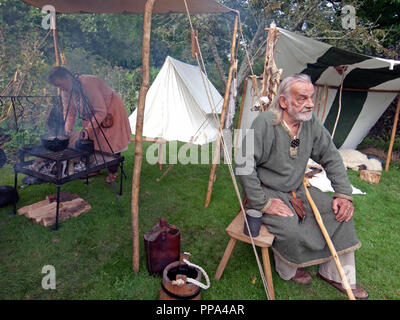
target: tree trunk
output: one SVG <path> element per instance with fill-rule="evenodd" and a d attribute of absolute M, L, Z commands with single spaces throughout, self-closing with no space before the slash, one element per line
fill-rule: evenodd
<path fill-rule="evenodd" d="M 207 38 L 208 39 L 208 43 L 210 47 L 215 63 L 216 67 L 217 67 L 218 73 L 222 82 L 225 87 L 226 85 L 226 78 L 223 71 L 221 59 L 218 52 L 214 37 L 210 34 L 209 34 Z"/>
<path fill-rule="evenodd" d="M 248 48 L 249 58 L 253 60 L 250 62 L 256 61 L 264 55 L 264 50 L 258 50 L 257 54 L 253 57 L 261 43 L 266 39 L 267 32 L 265 30 L 266 24 L 266 20 L 264 17 L 259 24 L 256 32 Z M 247 58 L 244 58 L 239 68 L 237 82 L 238 80 L 237 87 L 239 88 L 244 80 L 247 76 L 249 74 L 250 68 Z"/>

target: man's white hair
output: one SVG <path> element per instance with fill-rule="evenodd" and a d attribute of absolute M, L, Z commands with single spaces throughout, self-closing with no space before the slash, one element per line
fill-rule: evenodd
<path fill-rule="evenodd" d="M 294 74 L 290 76 L 289 76 L 282 80 L 279 86 L 278 87 L 277 92 L 274 98 L 270 107 L 270 111 L 271 111 L 275 114 L 276 118 L 275 122 L 273 123 L 277 124 L 281 122 L 282 118 L 282 112 L 283 110 L 280 105 L 279 101 L 279 97 L 282 96 L 289 100 L 290 98 L 290 90 L 293 83 L 297 82 L 312 83 L 310 76 L 306 74 Z"/>

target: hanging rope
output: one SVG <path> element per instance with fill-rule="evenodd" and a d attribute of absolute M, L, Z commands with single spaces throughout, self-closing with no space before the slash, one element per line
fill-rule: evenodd
<path fill-rule="evenodd" d="M 334 126 L 332 131 L 331 138 L 333 140 L 337 126 L 341 111 L 342 93 L 343 88 L 343 84 L 345 72 L 347 70 L 347 66 L 345 67 L 336 67 L 336 69 L 341 76 L 341 81 L 339 95 L 339 100 L 338 111 Z"/>
<path fill-rule="evenodd" d="M 227 147 L 222 134 L 222 129 L 219 125 L 219 132 L 222 142 L 223 149 L 225 158 L 228 159 L 228 166 L 234 187 L 235 192 L 240 205 L 241 211 L 244 217 L 246 223 L 247 229 L 249 226 L 247 220 L 243 203 L 241 197 L 238 185 L 233 171 L 232 162 L 230 157 L 230 153 L 228 152 Z M 270 295 L 261 263 L 257 253 L 256 247 L 254 242 L 253 237 L 250 236 L 251 243 L 255 256 L 266 294 L 268 299 L 272 299 Z M 199 55 L 196 53 L 197 61 L 200 68 L 199 56 L 201 60 L 203 67 L 204 65 L 204 61 L 202 56 L 201 49 L 198 42 L 198 38 L 195 37 L 198 47 L 199 51 Z M 188 8 L 186 0 L 184 0 L 185 5 L 188 18 L 191 30 L 193 33 L 193 27 Z M 237 12 L 239 23 L 239 29 L 241 29 L 240 22 L 240 16 L 239 12 Z M 207 78 L 208 77 L 206 72 L 204 72 Z M 216 116 L 217 120 L 219 118 L 217 114 Z M 212 106 L 215 108 L 215 105 Z M 247 55 L 247 49 L 246 52 Z"/>
<path fill-rule="evenodd" d="M 328 85 L 326 83 L 324 86 L 325 92 L 325 96 L 324 107 L 323 112 L 321 116 L 320 121 L 322 122 L 324 118 L 326 110 L 327 102 L 329 91 Z"/>

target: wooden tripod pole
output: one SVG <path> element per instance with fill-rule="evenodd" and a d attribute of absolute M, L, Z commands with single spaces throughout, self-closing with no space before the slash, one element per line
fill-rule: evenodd
<path fill-rule="evenodd" d="M 400 105 L 400 95 L 399 95 L 395 114 L 394 123 L 392 129 L 391 137 L 390 142 L 389 148 L 386 161 L 385 167 L 385 171 L 388 171 L 391 159 L 392 152 L 393 148 L 394 141 L 397 129 L 398 119 L 399 119 Z"/>
<path fill-rule="evenodd" d="M 142 147 L 142 140 L 144 113 L 146 95 L 150 85 L 150 65 L 149 61 L 150 53 L 150 45 L 151 25 L 152 11 L 155 0 L 147 0 L 145 6 L 143 26 L 142 47 L 142 83 L 139 94 L 135 141 L 135 152 L 132 185 L 131 216 L 133 249 L 132 266 L 135 273 L 139 273 L 139 208 L 138 204 L 139 200 L 140 178 L 143 152 Z"/>
<path fill-rule="evenodd" d="M 53 32 L 54 46 L 56 62 L 56 66 L 59 66 L 60 64 L 60 59 L 58 43 L 57 29 L 55 28 L 52 30 Z"/>
<path fill-rule="evenodd" d="M 350 300 L 355 300 L 355 298 L 346 276 L 342 267 L 337 253 L 334 247 L 331 239 L 324 225 L 320 214 L 318 209 L 315 204 L 308 190 L 308 188 L 310 185 L 307 178 L 304 178 L 303 183 L 305 190 L 307 198 L 314 213 L 317 222 L 321 230 L 330 250 L 333 257 L 339 273 L 342 281 L 343 286 Z"/>
<path fill-rule="evenodd" d="M 220 120 L 220 131 L 216 143 L 216 148 L 215 148 L 213 160 L 211 168 L 206 199 L 205 203 L 205 207 L 209 207 L 208 206 L 210 202 L 213 185 L 215 178 L 216 169 L 216 165 L 220 156 L 220 151 L 222 130 L 225 122 L 225 118 L 227 106 L 229 102 L 230 91 L 231 89 L 231 84 L 234 72 L 237 67 L 237 60 L 235 59 L 236 37 L 237 35 L 238 17 L 236 14 L 234 24 L 234 30 L 232 38 L 231 55 L 230 67 L 227 81 L 223 105 Z"/>

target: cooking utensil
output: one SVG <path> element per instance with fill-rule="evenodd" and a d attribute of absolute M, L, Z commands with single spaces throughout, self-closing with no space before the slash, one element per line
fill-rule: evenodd
<path fill-rule="evenodd" d="M 19 200 L 18 193 L 14 187 L 8 186 L 4 185 L 6 186 L 0 186 L 0 207 L 4 207 L 8 205 L 8 204 L 15 203 Z"/>
<path fill-rule="evenodd" d="M 41 136 L 41 140 L 44 147 L 49 150 L 56 152 L 61 151 L 67 148 L 69 143 L 69 136 L 64 135 L 54 136 L 47 134 Z"/>
<path fill-rule="evenodd" d="M 94 141 L 90 139 L 77 139 L 75 143 L 75 148 L 79 150 L 86 151 L 90 153 L 93 153 L 94 151 Z"/>
<path fill-rule="evenodd" d="M 7 161 L 5 152 L 2 150 L 4 149 L 0 149 L 0 168 L 4 166 L 6 164 L 6 160 Z"/>

